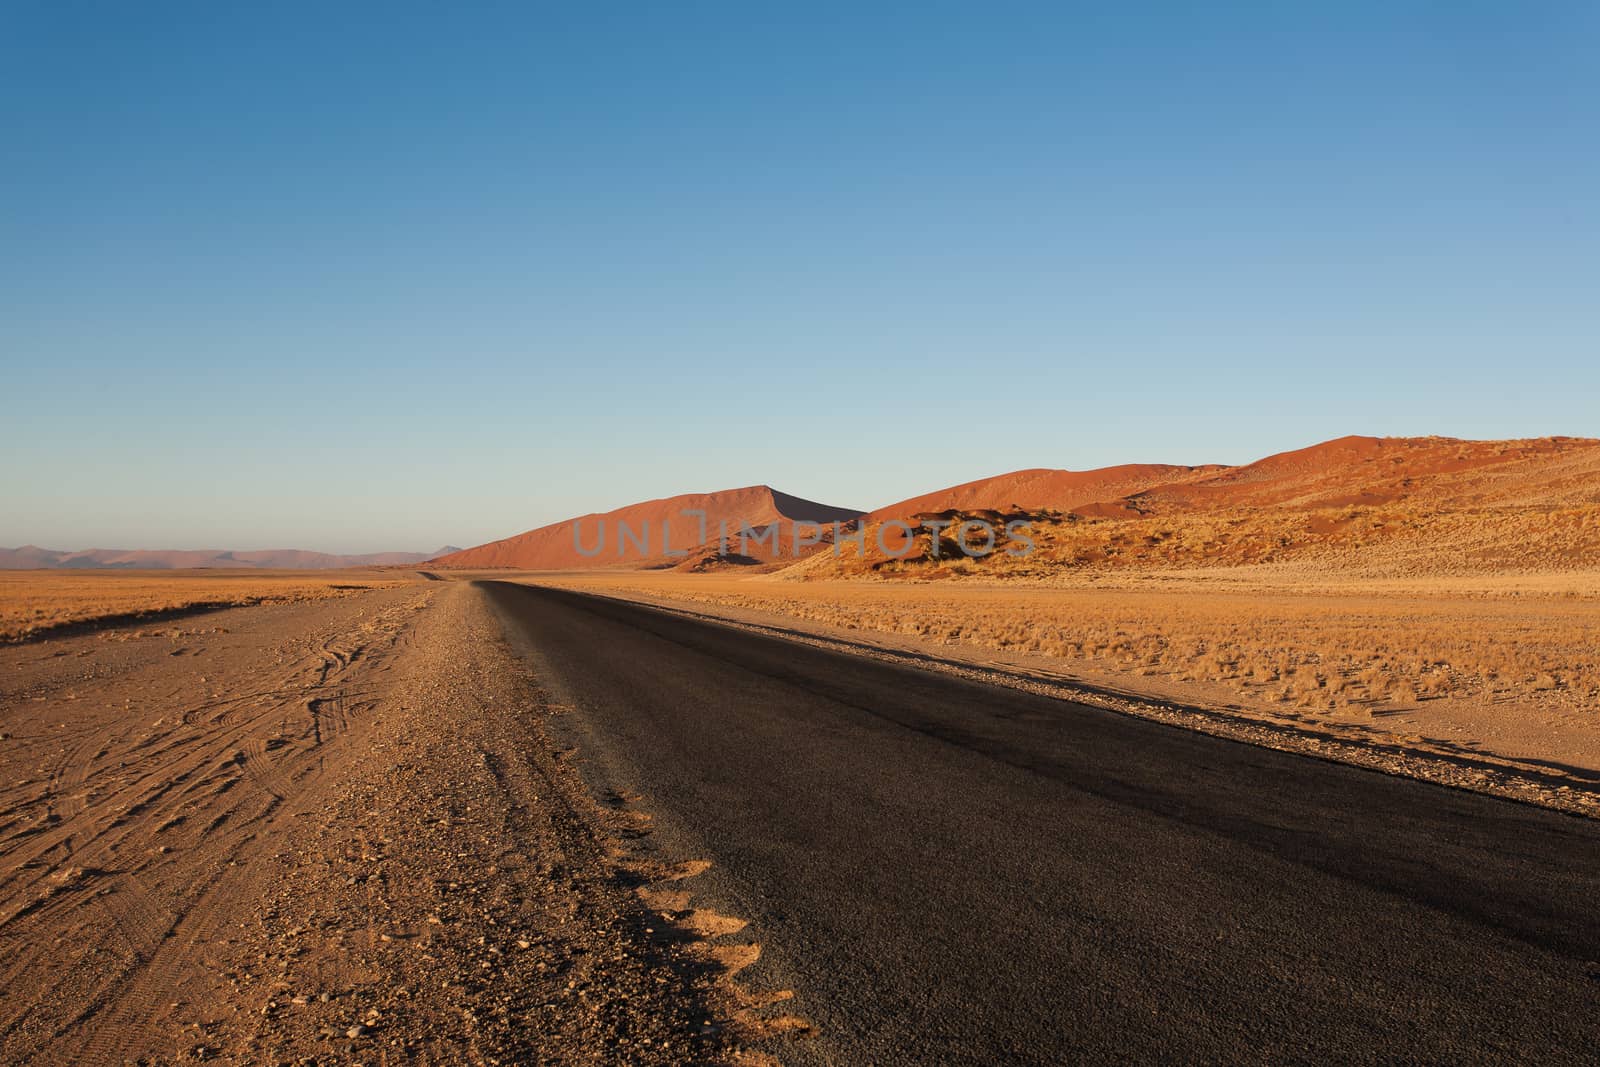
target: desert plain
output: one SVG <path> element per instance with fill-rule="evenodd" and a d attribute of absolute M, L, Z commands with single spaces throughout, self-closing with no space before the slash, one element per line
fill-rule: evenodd
<path fill-rule="evenodd" d="M 719 878 L 714 834 L 704 856 L 652 842 L 658 817 L 668 841 L 685 840 L 666 801 L 603 785 L 569 719 L 600 714 L 515 631 L 505 589 L 520 585 L 648 606 L 669 640 L 675 618 L 935 673 L 1288 753 L 1592 820 L 1600 799 L 1600 442 L 1344 439 L 1243 467 L 1129 467 L 1100 472 L 1023 471 L 865 512 L 817 505 L 761 487 L 650 502 L 623 511 L 638 524 L 669 524 L 683 554 L 582 558 L 565 523 L 413 565 L 325 570 L 0 570 L 0 1062 L 821 1062 L 832 1011 L 806 1011 L 794 936 L 765 964 L 761 934 L 731 902 L 758 905 Z M 753 556 L 695 540 L 683 508 L 782 532 L 777 548 Z M 937 531 L 964 522 L 1028 524 L 1032 552 L 969 557 Z M 850 523 L 863 537 L 783 550 L 796 523 Z M 900 517 L 938 522 L 934 532 L 878 537 Z"/>

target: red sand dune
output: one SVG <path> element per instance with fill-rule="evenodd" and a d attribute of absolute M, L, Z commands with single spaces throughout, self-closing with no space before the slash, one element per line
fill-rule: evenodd
<path fill-rule="evenodd" d="M 1128 498 L 1141 512 L 1163 512 L 1245 507 L 1305 509 L 1394 503 L 1405 499 L 1448 509 L 1502 503 L 1562 502 L 1561 473 L 1570 469 L 1570 482 L 1580 501 L 1585 480 L 1580 470 L 1600 457 L 1600 441 L 1563 437 L 1498 441 L 1469 441 L 1444 437 L 1382 438 L 1351 436 L 1276 455 L 1191 482 L 1153 487 Z"/>
<path fill-rule="evenodd" d="M 1115 498 L 1077 504 L 1069 491 L 1078 484 L 1118 480 L 1104 472 L 1029 471 L 956 487 L 876 511 L 863 536 L 865 552 L 848 549 L 797 565 L 795 576 L 813 578 L 862 575 L 948 577 L 965 564 L 947 528 L 952 520 L 1027 521 L 1036 550 L 1014 560 L 992 555 L 982 564 L 990 575 L 1039 575 L 1059 567 L 1165 568 L 1295 562 L 1335 568 L 1354 565 L 1408 575 L 1502 568 L 1567 568 L 1600 562 L 1600 440 L 1563 437 L 1499 441 L 1417 438 L 1347 437 L 1275 455 L 1237 468 L 1176 469 L 1173 479 Z M 1043 485 L 1048 490 L 1031 499 L 1057 514 L 1029 514 L 1023 489 Z M 936 548 L 926 523 L 938 506 L 947 529 Z M 892 517 L 925 524 L 913 538 L 887 520 Z M 1052 474 L 1069 490 L 1051 495 Z M 1138 468 L 1130 482 L 1162 469 Z"/>
<path fill-rule="evenodd" d="M 1296 511 L 1411 501 L 1421 508 L 1442 510 L 1495 505 L 1540 506 L 1600 503 L 1600 441 L 1571 438 L 1478 442 L 1444 438 L 1347 437 L 1267 457 L 1245 466 L 1134 464 L 1084 471 L 1032 468 L 965 483 L 878 508 L 864 517 L 867 524 L 937 512 L 1072 512 L 1084 518 L 1110 519 L 1245 508 Z M 735 535 L 743 524 L 776 539 L 746 544 L 738 563 L 770 563 L 809 554 L 795 551 L 794 522 L 830 523 L 860 517 L 860 513 L 787 496 L 764 485 L 719 492 L 676 496 L 565 521 L 433 560 L 438 567 L 544 569 L 659 566 L 699 571 L 728 563 L 716 548 L 719 526 Z M 699 521 L 681 513 L 688 508 L 705 511 L 704 537 Z M 739 554 L 741 546 L 730 539 L 726 552 Z M 584 550 L 574 542 L 574 523 Z"/>
<path fill-rule="evenodd" d="M 1178 466 L 1162 464 L 1130 464 L 1085 471 L 1076 471 L 1041 468 L 1021 470 L 949 487 L 879 508 L 868 514 L 869 522 L 951 510 L 969 511 L 977 508 L 1068 511 L 1124 498 L 1154 487 L 1188 480 L 1226 469 L 1220 465 Z"/>
<path fill-rule="evenodd" d="M 1312 508 L 1383 504 L 1414 498 L 1452 508 L 1500 503 L 1592 502 L 1600 456 L 1600 440 L 1561 437 L 1502 441 L 1468 441 L 1451 438 L 1385 438 L 1350 436 L 1270 456 L 1244 466 L 1127 465 L 1080 472 L 1045 469 L 1024 470 L 954 486 L 873 510 L 869 522 L 948 510 L 1003 509 L 1072 511 L 1084 517 L 1119 518 L 1142 514 L 1244 507 Z"/>
<path fill-rule="evenodd" d="M 740 552 L 739 531 L 746 526 L 767 539 L 759 543 L 748 538 L 742 547 L 751 558 L 760 561 L 794 557 L 794 522 L 827 524 L 859 518 L 859 511 L 814 503 L 761 485 L 710 493 L 687 494 L 636 504 L 601 514 L 591 514 L 542 527 L 515 536 L 444 556 L 431 562 L 442 568 L 505 568 L 544 570 L 626 565 L 675 565 L 686 559 L 678 553 L 704 556 L 703 547 L 726 529 L 731 553 Z M 704 511 L 704 527 L 700 519 L 684 511 Z"/>

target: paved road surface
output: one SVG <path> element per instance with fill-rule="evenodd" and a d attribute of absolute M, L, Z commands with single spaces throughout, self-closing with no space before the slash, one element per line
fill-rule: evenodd
<path fill-rule="evenodd" d="M 747 918 L 765 950 L 750 983 L 795 987 L 794 1010 L 819 1024 L 819 1037 L 783 1052 L 797 1063 L 1314 1062 L 1600 1062 L 1600 823 L 1198 735 L 1108 712 L 580 594 L 495 583 L 486 587 L 514 642 L 575 712 L 565 718 L 598 784 L 640 792 L 668 858 L 711 858 L 698 899 Z"/>

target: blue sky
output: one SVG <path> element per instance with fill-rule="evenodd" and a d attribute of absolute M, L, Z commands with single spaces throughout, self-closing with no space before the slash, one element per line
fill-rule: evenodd
<path fill-rule="evenodd" d="M 767 482 L 794 494 L 862 508 L 974 477 L 1027 466 L 1091 467 L 1124 461 L 1239 462 L 1342 434 L 1600 435 L 1600 7 L 1590 4 L 972 5 L 92 4 L 0 2 L 0 377 L 7 451 L 0 477 L 0 545 L 374 550 L 477 543 L 571 515 L 662 495 Z"/>

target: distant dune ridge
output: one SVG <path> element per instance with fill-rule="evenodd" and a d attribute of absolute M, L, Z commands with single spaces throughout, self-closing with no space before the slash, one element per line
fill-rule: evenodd
<path fill-rule="evenodd" d="M 731 564 L 772 566 L 812 556 L 794 569 L 795 576 L 910 575 L 958 569 L 968 561 L 934 554 L 927 536 L 907 554 L 899 530 L 889 527 L 888 555 L 877 547 L 877 532 L 886 520 L 930 516 L 1027 517 L 1036 533 L 1037 550 L 1024 561 L 1000 559 L 992 570 L 1034 574 L 1064 566 L 1182 566 L 1273 562 L 1338 554 L 1348 563 L 1353 549 L 1410 553 L 1408 566 L 1432 566 L 1434 550 L 1444 546 L 1475 565 L 1563 566 L 1592 564 L 1600 547 L 1600 440 L 1564 437 L 1498 441 L 1350 436 L 1274 455 L 1243 466 L 1131 464 L 1086 471 L 1030 468 L 952 486 L 862 513 L 801 500 L 763 486 L 661 499 L 554 524 L 432 561 L 437 567 L 544 569 L 671 566 L 690 571 Z M 860 517 L 868 529 L 865 554 L 846 543 L 838 556 L 822 547 L 792 551 L 795 521 L 831 523 Z M 763 546 L 742 556 L 731 542 L 719 559 L 716 530 L 723 520 L 733 532 L 743 523 L 760 529 L 777 524 L 781 537 L 776 551 Z M 652 531 L 647 549 L 617 543 L 620 525 Z M 587 548 L 593 550 L 602 524 L 608 535 L 602 550 L 586 556 L 574 546 L 574 520 Z M 680 515 L 683 509 L 705 510 L 711 537 L 702 542 L 696 520 Z M 659 535 L 666 522 L 672 555 Z"/>
<path fill-rule="evenodd" d="M 333 569 L 370 566 L 404 566 L 416 564 L 439 555 L 459 550 L 451 545 L 431 553 L 391 552 L 351 555 L 343 555 L 291 549 L 246 551 L 206 550 L 145 550 L 91 549 L 79 551 L 58 551 L 26 545 L 15 549 L 0 548 L 0 569 L 197 569 L 220 568 L 245 569 Z"/>
<path fill-rule="evenodd" d="M 726 530 L 727 555 L 741 555 L 753 563 L 794 557 L 795 522 L 830 525 L 859 518 L 862 511 L 820 504 L 759 485 L 718 492 L 687 494 L 640 503 L 544 526 L 515 536 L 433 559 L 431 565 L 446 568 L 504 568 L 547 570 L 609 566 L 705 566 L 717 553 L 717 543 Z M 747 537 L 741 546 L 738 534 L 746 527 L 762 540 Z M 704 512 L 704 519 L 686 513 Z"/>

